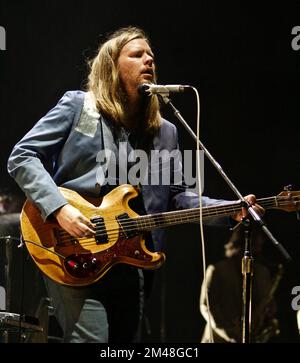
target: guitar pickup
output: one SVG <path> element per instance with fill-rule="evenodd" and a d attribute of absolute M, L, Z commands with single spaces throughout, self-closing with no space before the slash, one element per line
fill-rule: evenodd
<path fill-rule="evenodd" d="M 96 244 L 104 244 L 108 242 L 108 237 L 103 217 L 98 216 L 90 219 L 91 222 L 95 225 L 95 229 L 96 233 L 95 236 Z"/>
<path fill-rule="evenodd" d="M 129 239 L 138 235 L 139 233 L 135 221 L 129 217 L 127 213 L 124 213 L 116 217 L 117 220 L 121 228 L 123 234 L 125 238 Z"/>

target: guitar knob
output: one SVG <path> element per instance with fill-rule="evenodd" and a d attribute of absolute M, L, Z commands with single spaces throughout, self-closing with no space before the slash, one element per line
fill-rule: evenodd
<path fill-rule="evenodd" d="M 68 262 L 67 260 L 68 265 L 74 270 L 75 270 L 79 267 L 78 263 L 74 262 L 76 261 L 69 260 Z"/>
<path fill-rule="evenodd" d="M 88 267 L 88 263 L 86 262 L 84 263 L 83 263 L 82 267 L 85 269 L 89 268 Z"/>

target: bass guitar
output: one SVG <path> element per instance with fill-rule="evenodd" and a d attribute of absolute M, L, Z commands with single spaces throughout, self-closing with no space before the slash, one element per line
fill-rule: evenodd
<path fill-rule="evenodd" d="M 38 209 L 28 199 L 24 204 L 21 214 L 21 226 L 22 236 L 30 255 L 42 272 L 55 281 L 61 284 L 73 286 L 85 286 L 97 281 L 113 266 L 118 263 L 123 263 L 146 269 L 155 269 L 160 267 L 165 260 L 165 254 L 161 252 L 152 252 L 147 249 L 145 241 L 145 233 L 154 229 L 180 224 L 195 222 L 199 220 L 200 212 L 199 208 L 180 210 L 140 216 L 129 207 L 129 201 L 138 195 L 138 190 L 131 185 L 125 184 L 117 187 L 104 197 L 98 200 L 88 200 L 72 190 L 60 187 L 59 189 L 69 203 L 81 211 L 95 226 L 96 234 L 92 237 L 74 238 L 59 226 L 55 220 L 44 222 Z M 300 192 L 284 191 L 276 196 L 256 200 L 265 209 L 273 208 L 288 211 L 298 211 L 300 204 Z M 203 220 L 214 217 L 233 215 L 241 210 L 241 203 L 237 201 L 232 203 L 202 207 L 202 216 Z"/>

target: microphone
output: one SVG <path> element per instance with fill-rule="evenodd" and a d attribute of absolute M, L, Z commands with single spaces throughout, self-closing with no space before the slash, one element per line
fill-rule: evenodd
<path fill-rule="evenodd" d="M 192 87 L 188 85 L 163 85 L 151 84 L 143 83 L 145 84 L 140 84 L 138 87 L 138 92 L 141 94 L 147 94 L 150 96 L 156 94 L 163 95 L 167 95 L 171 92 L 177 93 L 178 92 L 183 92 L 187 89 Z"/>

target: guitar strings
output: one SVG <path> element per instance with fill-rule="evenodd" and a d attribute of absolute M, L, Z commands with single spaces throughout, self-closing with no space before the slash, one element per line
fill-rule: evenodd
<path fill-rule="evenodd" d="M 133 218 L 127 221 L 122 221 L 121 227 L 133 227 L 131 228 L 125 228 L 128 232 L 137 230 L 141 227 L 152 227 L 159 223 L 156 222 L 165 221 L 166 219 L 166 215 L 156 216 L 154 222 L 150 220 L 149 221 L 146 219 L 151 218 L 151 215 L 145 215 L 147 216 L 141 216 L 137 218 Z M 120 230 L 120 228 L 116 228 L 112 229 L 107 228 L 103 222 L 95 227 L 96 235 L 99 236 L 106 236 L 107 230 L 112 231 Z M 191 217 L 197 217 L 197 213 L 193 212 L 189 212 L 185 214 L 179 218 L 176 216 L 173 217 L 173 221 L 176 222 L 180 219 L 182 221 L 189 221 Z M 223 213 L 230 211 L 236 212 L 236 208 L 224 208 Z M 106 223 L 107 225 L 111 220 L 115 223 L 118 221 L 115 219 L 107 218 Z M 172 222 L 172 218 L 169 218 L 169 221 Z M 208 214 L 205 216 L 207 217 L 210 215 Z M 68 235 L 67 231 L 64 233 Z M 143 217 L 145 220 L 143 221 Z"/>
<path fill-rule="evenodd" d="M 136 218 L 131 218 L 122 222 L 117 228 L 109 228 L 109 224 L 119 222 L 114 218 L 107 218 L 104 223 L 99 224 L 95 227 L 96 235 L 92 237 L 85 237 L 77 238 L 73 237 L 63 229 L 59 230 L 60 237 L 58 246 L 62 247 L 66 247 L 70 245 L 74 246 L 74 240 L 80 240 L 80 245 L 85 246 L 90 246 L 95 245 L 95 238 L 98 237 L 117 238 L 122 234 L 126 236 L 126 232 L 131 232 L 140 231 L 141 228 L 148 229 L 154 227 L 161 222 L 163 222 L 167 219 L 169 219 L 170 225 L 179 221 L 184 222 L 191 222 L 191 217 L 198 218 L 199 208 L 180 210 L 181 217 L 178 217 L 178 211 L 166 212 L 160 215 L 155 215 L 154 220 L 151 220 L 152 215 L 143 215 Z M 219 206 L 208 206 L 204 218 L 207 218 L 211 216 L 217 216 L 214 210 L 221 210 L 219 216 L 225 213 L 232 212 L 237 212 L 240 208 L 240 204 L 236 203 L 237 204 L 224 205 L 223 207 Z M 263 207 L 274 206 L 274 199 L 276 202 L 276 197 L 269 197 L 258 200 Z M 286 199 L 286 202 L 280 201 L 280 206 L 290 205 L 291 201 L 288 197 L 277 197 L 277 199 Z M 294 201 L 294 205 L 297 205 L 300 201 Z"/>
<path fill-rule="evenodd" d="M 154 223 L 151 219 L 155 219 L 155 223 L 165 219 L 172 217 L 174 221 L 181 220 L 188 218 L 189 219 L 193 216 L 198 217 L 199 208 L 180 210 L 181 217 L 178 217 L 178 211 L 173 211 L 155 215 L 142 215 L 122 221 L 122 226 L 126 227 L 127 226 L 132 225 L 134 231 L 139 227 L 152 227 Z M 213 206 L 206 207 L 205 216 L 207 218 L 211 216 L 220 216 L 225 213 L 232 212 L 237 212 L 240 208 L 240 204 L 236 203 L 237 204 L 224 205 L 222 209 L 221 206 Z M 273 199 L 277 197 L 271 197 L 267 198 L 264 198 L 266 202 L 260 199 L 260 203 L 266 208 L 270 207 L 274 205 Z M 102 223 L 95 227 L 96 232 L 100 231 L 99 237 L 105 235 L 100 233 L 107 230 L 104 223 Z M 109 224 L 111 222 L 116 223 L 117 221 L 115 217 L 112 218 L 108 217 L 105 220 L 106 224 Z M 285 203 L 281 202 L 280 205 L 290 205 L 290 200 Z M 216 210 L 221 210 L 221 213 L 216 213 Z M 43 227 L 38 230 L 42 231 Z M 69 235 L 66 231 L 65 235 Z M 126 230 L 131 231 L 130 228 Z M 113 229 L 118 231 L 119 229 Z"/>
<path fill-rule="evenodd" d="M 164 221 L 166 218 L 172 216 L 172 212 L 168 212 L 169 216 L 166 213 L 162 215 L 155 215 L 155 222 L 146 219 L 151 219 L 151 215 L 140 216 L 137 218 L 132 218 L 127 221 L 122 221 L 122 227 L 134 227 L 132 228 L 126 228 L 126 231 L 130 232 L 131 231 L 135 231 L 141 227 L 151 227 L 157 224 L 157 222 Z M 173 218 L 174 222 L 178 221 L 179 219 L 183 221 L 188 220 L 188 222 L 192 216 L 197 217 L 197 208 L 192 210 L 186 210 L 187 212 L 179 218 L 177 216 L 177 212 Z M 112 229 L 106 228 L 104 223 L 102 221 L 101 225 L 95 226 L 96 236 L 105 236 L 107 230 L 112 231 L 119 231 L 121 228 L 116 228 Z M 231 205 L 228 207 L 224 207 L 222 211 L 224 213 L 229 211 L 236 212 L 237 207 Z M 111 221 L 115 223 L 118 221 L 114 218 L 106 218 L 106 225 Z M 209 217 L 211 215 L 215 215 L 215 213 L 207 213 L 205 217 Z M 67 232 L 62 231 L 62 235 L 64 233 L 69 236 Z M 220 209 L 218 206 L 214 208 Z M 169 218 L 170 222 L 173 220 Z M 266 203 L 263 204 L 267 207 Z M 184 210 L 180 211 L 184 213 Z M 219 213 L 220 216 L 223 213 Z M 285 204 L 290 204 L 289 202 Z M 144 221 L 141 219 L 145 219 Z"/>
<path fill-rule="evenodd" d="M 155 217 L 155 221 L 151 221 L 151 215 L 140 216 L 137 218 L 132 218 L 129 220 L 122 220 L 120 227 L 116 228 L 108 228 L 111 221 L 114 225 L 118 222 L 116 219 L 110 218 L 106 218 L 106 224 L 102 222 L 102 223 L 95 227 L 96 236 L 103 237 L 107 235 L 112 238 L 118 236 L 120 231 L 125 230 L 125 232 L 131 232 L 138 231 L 142 228 L 147 229 L 153 227 L 162 222 L 168 219 L 170 223 L 174 222 L 181 221 L 187 222 L 191 220 L 191 217 L 198 218 L 198 209 L 195 208 L 195 210 L 185 210 L 188 212 L 180 211 L 185 213 L 179 217 L 177 212 L 173 217 L 170 211 L 169 214 L 157 215 Z M 236 212 L 235 208 L 231 205 L 232 206 L 223 209 L 223 215 L 227 211 Z M 66 231 L 61 230 L 60 236 L 64 236 L 68 237 L 70 236 Z M 215 216 L 215 213 L 211 214 Z M 61 240 L 63 241 L 63 237 Z M 91 237 L 93 239 L 95 238 Z"/>
<path fill-rule="evenodd" d="M 166 217 L 166 212 L 165 214 L 156 216 L 154 221 L 140 221 L 144 216 L 144 219 L 151 218 L 151 215 L 141 216 L 137 218 L 133 218 L 127 221 L 122 221 L 121 227 L 115 228 L 109 228 L 108 224 L 110 220 L 116 222 L 116 219 L 107 218 L 106 222 L 106 226 L 103 222 L 95 228 L 96 236 L 87 238 L 85 237 L 78 238 L 81 242 L 82 245 L 87 245 L 94 244 L 95 237 L 101 237 L 116 238 L 120 236 L 120 232 L 126 236 L 126 232 L 140 231 L 140 227 L 149 228 L 155 226 L 161 221 L 165 221 Z M 184 222 L 190 222 L 192 217 L 196 218 L 198 209 L 197 208 L 192 210 L 185 210 L 187 211 L 182 217 L 178 218 L 176 212 L 176 218 L 174 215 L 173 220 L 169 218 L 170 225 L 172 222 L 177 223 L 179 219 Z M 61 230 L 60 233 L 61 238 L 60 243 L 61 245 L 65 245 L 64 241 L 65 242 L 69 241 L 74 238 L 65 231 Z M 223 212 L 228 211 L 236 212 L 236 206 L 229 205 L 231 206 L 223 206 Z M 264 206 L 273 205 L 270 199 L 273 199 L 274 197 L 269 198 L 265 198 L 265 200 L 269 200 L 269 203 L 263 203 Z M 290 201 L 287 200 L 284 204 L 284 202 L 279 203 L 282 205 L 289 205 Z M 206 217 L 208 217 L 210 213 L 206 213 Z M 298 200 L 294 204 L 300 203 Z M 218 206 L 214 208 L 220 209 Z M 170 216 L 173 212 L 169 212 Z M 122 227 L 125 232 L 122 232 Z"/>

